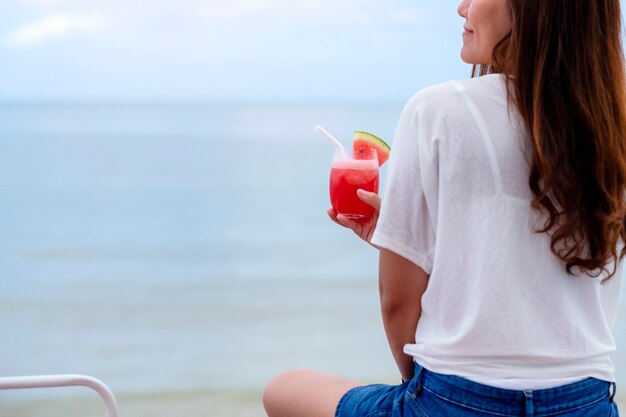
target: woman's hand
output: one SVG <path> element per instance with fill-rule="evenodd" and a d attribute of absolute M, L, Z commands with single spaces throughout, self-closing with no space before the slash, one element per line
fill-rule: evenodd
<path fill-rule="evenodd" d="M 373 207 L 375 211 L 371 218 L 368 219 L 363 222 L 359 222 L 352 220 L 341 214 L 337 215 L 332 208 L 327 211 L 328 215 L 333 221 L 341 226 L 352 230 L 358 237 L 375 247 L 377 247 L 371 243 L 371 239 L 375 230 L 379 214 L 381 203 L 381 198 L 378 194 L 360 189 L 357 192 L 357 196 L 365 203 Z"/>

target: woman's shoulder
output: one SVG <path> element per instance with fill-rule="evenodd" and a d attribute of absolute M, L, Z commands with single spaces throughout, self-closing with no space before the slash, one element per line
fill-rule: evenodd
<path fill-rule="evenodd" d="M 430 115 L 454 113 L 460 106 L 464 106 L 461 91 L 467 91 L 475 99 L 487 98 L 486 99 L 498 98 L 505 93 L 504 84 L 504 77 L 499 74 L 493 74 L 474 78 L 458 80 L 452 80 L 427 87 L 415 93 L 407 102 L 405 109 L 419 114 L 425 112 Z"/>

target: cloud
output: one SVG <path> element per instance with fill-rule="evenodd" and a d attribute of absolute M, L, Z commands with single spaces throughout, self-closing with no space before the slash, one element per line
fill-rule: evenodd
<path fill-rule="evenodd" d="M 91 14 L 52 14 L 26 24 L 16 30 L 4 38 L 5 45 L 16 47 L 32 46 L 54 41 L 60 41 L 71 37 L 95 32 L 101 30 L 105 24 L 105 20 L 101 15 Z"/>

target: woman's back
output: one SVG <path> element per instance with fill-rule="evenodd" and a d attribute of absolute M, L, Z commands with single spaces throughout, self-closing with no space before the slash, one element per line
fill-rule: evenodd
<path fill-rule="evenodd" d="M 490 75 L 469 80 L 449 82 L 419 92 L 405 108 L 396 133 L 387 189 L 373 242 L 403 256 L 423 268 L 431 276 L 422 300 L 422 313 L 417 327 L 415 344 L 407 345 L 404 351 L 425 367 L 435 372 L 459 375 L 505 387 L 543 387 L 590 376 L 605 380 L 615 380 L 610 355 L 615 348 L 611 334 L 617 311 L 621 270 L 606 284 L 601 285 L 602 277 L 570 276 L 560 260 L 550 251 L 550 235 L 536 232 L 545 222 L 545 215 L 531 207 L 533 197 L 529 187 L 530 155 L 528 134 L 514 106 L 508 105 L 504 75 Z"/>

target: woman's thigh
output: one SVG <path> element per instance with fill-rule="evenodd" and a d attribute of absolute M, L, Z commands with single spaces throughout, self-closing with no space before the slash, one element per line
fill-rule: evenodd
<path fill-rule="evenodd" d="M 264 393 L 263 400 L 266 411 L 269 417 L 334 417 L 338 403 L 345 393 L 351 389 L 365 384 L 359 382 L 320 372 L 308 370 L 297 370 L 280 374 L 269 383 Z"/>

